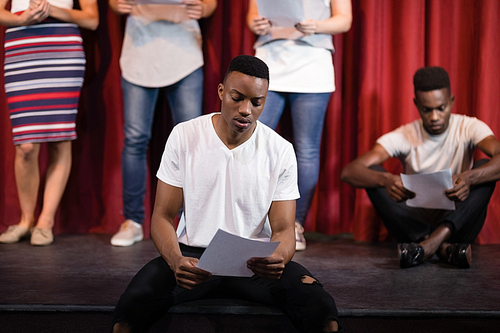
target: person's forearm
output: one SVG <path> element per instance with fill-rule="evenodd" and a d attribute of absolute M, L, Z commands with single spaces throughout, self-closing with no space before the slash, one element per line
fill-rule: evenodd
<path fill-rule="evenodd" d="M 500 154 L 492 157 L 489 161 L 480 167 L 464 172 L 469 180 L 471 185 L 481 184 L 483 183 L 500 180 Z"/>
<path fill-rule="evenodd" d="M 212 15 L 214 12 L 217 6 L 217 1 L 215 0 L 204 0 L 202 4 L 202 18 L 206 18 Z"/>
<path fill-rule="evenodd" d="M 272 242 L 280 242 L 280 243 L 274 252 L 283 258 L 285 264 L 287 264 L 292 258 L 295 252 L 295 236 L 293 227 L 288 229 L 281 232 L 274 232 L 270 240 Z"/>
<path fill-rule="evenodd" d="M 341 180 L 355 187 L 360 188 L 372 188 L 385 187 L 387 177 L 391 175 L 390 173 L 372 170 L 360 163 L 357 163 L 357 161 L 353 161 L 344 168 L 341 173 Z"/>
<path fill-rule="evenodd" d="M 118 1 L 116 0 L 109 0 L 108 3 L 109 6 L 112 10 L 114 12 L 117 14 L 122 14 L 119 12 L 118 5 Z"/>
<path fill-rule="evenodd" d="M 80 10 L 67 9 L 51 6 L 51 11 L 50 16 L 57 19 L 65 22 L 74 23 L 81 27 L 91 30 L 95 30 L 98 26 L 99 22 L 99 18 L 98 14 L 97 7 L 93 10 L 84 11 Z"/>
<path fill-rule="evenodd" d="M 8 27 L 14 26 L 18 26 L 22 25 L 22 20 L 19 15 L 16 15 L 4 9 L 0 9 L 0 25 Z"/>
<path fill-rule="evenodd" d="M 155 245 L 155 246 L 160 254 L 169 265 L 170 267 L 179 261 L 183 257 L 179 246 L 177 236 L 173 224 L 163 217 L 153 215 L 151 225 L 151 236 Z"/>
<path fill-rule="evenodd" d="M 320 33 L 334 35 L 347 32 L 351 28 L 352 20 L 352 9 L 351 0 L 330 0 L 331 12 L 331 17 L 328 19 L 320 21 L 316 21 L 317 27 L 315 33 Z"/>
<path fill-rule="evenodd" d="M 50 12 L 50 4 L 44 0 L 39 2 L 32 7 L 30 6 L 19 15 L 14 14 L 4 9 L 7 1 L 3 0 L 0 0 L 0 24 L 6 26 L 26 26 L 38 23 L 42 21 L 47 18 Z"/>
<path fill-rule="evenodd" d="M 316 21 L 317 27 L 316 33 L 318 33 L 334 35 L 346 32 L 350 30 L 352 21 L 352 17 L 347 16 L 343 14 L 339 14 L 330 18 L 322 21 Z"/>

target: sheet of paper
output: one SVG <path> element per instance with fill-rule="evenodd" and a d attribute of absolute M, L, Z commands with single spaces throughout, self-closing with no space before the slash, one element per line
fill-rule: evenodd
<path fill-rule="evenodd" d="M 300 32 L 300 31 L 293 27 L 271 27 L 270 32 L 271 35 L 273 39 L 296 39 L 300 38 L 304 36 L 304 34 Z"/>
<path fill-rule="evenodd" d="M 279 242 L 265 242 L 247 239 L 226 232 L 219 229 L 199 260 L 197 267 L 201 268 L 212 273 L 214 275 L 249 277 L 253 275 L 253 272 L 247 268 L 247 260 L 254 257 L 267 257 L 272 254 L 279 244 Z"/>
<path fill-rule="evenodd" d="M 163 20 L 170 21 L 175 23 L 179 23 L 190 19 L 187 12 L 187 8 L 185 4 L 181 4 L 176 0 L 138 0 L 138 5 L 136 6 L 136 10 L 132 11 L 131 15 L 136 16 L 143 22 L 150 22 L 154 21 Z"/>
<path fill-rule="evenodd" d="M 447 169 L 438 172 L 422 174 L 408 175 L 401 174 L 401 176 L 404 187 L 416 194 L 415 198 L 407 200 L 406 202 L 408 206 L 433 209 L 455 210 L 455 202 L 447 198 L 444 191 L 453 187 L 452 180 L 451 169 Z"/>
<path fill-rule="evenodd" d="M 175 4 L 180 5 L 182 0 L 136 0 L 137 2 L 137 4 Z"/>
<path fill-rule="evenodd" d="M 304 12 L 303 7 L 302 0 L 273 1 L 267 0 L 257 0 L 257 4 L 258 10 L 259 15 L 266 18 L 271 21 L 272 26 L 283 27 L 294 27 L 298 23 L 304 20 Z"/>

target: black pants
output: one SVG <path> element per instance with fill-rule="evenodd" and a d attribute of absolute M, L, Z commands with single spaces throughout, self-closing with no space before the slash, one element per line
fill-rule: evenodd
<path fill-rule="evenodd" d="M 142 332 L 146 331 L 165 314 L 173 305 L 199 299 L 221 298 L 242 299 L 263 304 L 274 305 L 288 316 L 298 331 L 303 332 L 322 332 L 327 321 L 331 319 L 338 321 L 338 313 L 334 300 L 323 288 L 319 282 L 307 283 L 302 282 L 302 276 L 313 276 L 298 263 L 291 262 L 286 265 L 282 276 L 277 282 L 256 276 L 250 277 L 229 277 L 213 276 L 192 290 L 187 290 L 176 285 L 174 273 L 162 257 L 158 257 L 147 264 L 140 270 L 132 280 L 117 304 L 114 313 L 114 323 L 125 322 L 131 325 L 134 332 Z M 189 247 L 181 244 L 182 255 L 199 258 L 204 249 Z"/>
<path fill-rule="evenodd" d="M 473 243 L 480 231 L 485 221 L 487 210 L 487 206 L 495 187 L 496 182 L 490 182 L 477 185 L 471 187 L 469 196 L 462 202 L 456 202 L 456 211 L 418 208 L 406 206 L 406 202 L 398 203 L 389 198 L 385 188 L 366 189 L 369 197 L 379 215 L 382 217 L 384 224 L 391 235 L 399 242 L 418 242 L 437 228 L 441 224 L 446 223 L 450 223 L 455 227 L 448 242 L 455 243 Z M 478 167 L 488 161 L 483 159 L 476 162 L 474 167 Z M 380 166 L 372 166 L 371 168 L 378 171 L 386 171 Z"/>

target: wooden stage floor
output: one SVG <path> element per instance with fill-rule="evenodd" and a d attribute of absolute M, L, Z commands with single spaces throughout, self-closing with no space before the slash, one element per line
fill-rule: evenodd
<path fill-rule="evenodd" d="M 389 332 L 394 331 L 409 332 L 424 318 L 427 324 L 434 321 L 455 332 L 495 332 L 492 327 L 500 325 L 500 245 L 473 245 L 473 260 L 471 269 L 462 270 L 433 259 L 419 266 L 407 269 L 399 269 L 395 243 L 364 244 L 356 242 L 348 237 L 332 237 L 311 233 L 307 233 L 308 247 L 306 251 L 296 253 L 294 260 L 304 265 L 320 281 L 335 300 L 341 316 L 345 322 L 346 332 Z M 110 236 L 98 234 L 82 235 L 59 235 L 50 247 L 33 247 L 26 241 L 11 245 L 0 244 L 0 332 L 7 332 L 1 327 L 9 327 L 8 332 L 27 331 L 44 331 L 27 325 L 30 320 L 49 322 L 47 332 L 58 331 L 50 326 L 50 317 L 64 312 L 70 322 L 77 323 L 85 319 L 78 317 L 91 312 L 102 323 L 99 329 L 91 328 L 95 331 L 108 331 L 107 325 L 111 323 L 111 312 L 120 295 L 134 274 L 157 253 L 151 240 L 147 240 L 127 248 L 112 247 L 109 243 Z M 391 325 L 408 328 L 403 330 L 381 329 Z M 450 322 L 461 326 L 450 329 Z M 372 330 L 376 325 L 381 330 Z"/>

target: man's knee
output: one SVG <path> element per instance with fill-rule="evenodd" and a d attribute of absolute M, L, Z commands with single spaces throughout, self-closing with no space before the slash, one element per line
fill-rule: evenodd
<path fill-rule="evenodd" d="M 132 331 L 132 330 L 131 326 L 127 323 L 123 322 L 117 322 L 119 323 L 115 323 L 113 327 L 113 333 L 131 333 Z"/>
<path fill-rule="evenodd" d="M 301 282 L 305 284 L 308 284 L 319 283 L 315 278 L 309 275 L 303 275 L 301 278 Z"/>
<path fill-rule="evenodd" d="M 322 285 L 317 279 L 310 275 L 306 274 L 301 276 L 301 283 L 306 286 L 303 290 L 305 294 L 309 296 L 310 302 L 307 302 L 309 311 L 309 315 L 315 317 L 310 319 L 311 321 L 316 322 L 320 322 L 325 323 L 325 318 L 329 318 L 333 315 L 336 319 L 337 314 L 337 310 L 335 302 L 332 296 L 324 290 Z"/>

